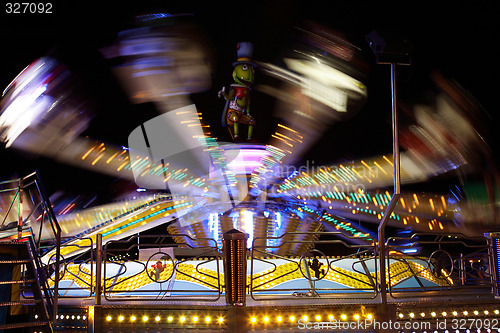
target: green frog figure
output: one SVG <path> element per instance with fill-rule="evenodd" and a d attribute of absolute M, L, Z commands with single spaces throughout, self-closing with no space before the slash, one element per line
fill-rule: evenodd
<path fill-rule="evenodd" d="M 253 127 L 257 121 L 250 115 L 250 93 L 251 87 L 254 81 L 255 71 L 256 64 L 252 61 L 253 49 L 253 44 L 249 42 L 241 42 L 237 44 L 237 61 L 233 63 L 234 68 L 232 76 L 235 83 L 231 84 L 229 93 L 225 92 L 224 86 L 218 95 L 226 100 L 226 102 L 222 116 L 222 126 L 227 127 L 234 142 L 240 142 L 239 123 L 248 125 L 247 140 L 252 140 Z"/>

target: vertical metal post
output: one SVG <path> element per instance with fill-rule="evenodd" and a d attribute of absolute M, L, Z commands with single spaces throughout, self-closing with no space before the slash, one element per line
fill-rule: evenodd
<path fill-rule="evenodd" d="M 400 196 L 400 162 L 399 139 L 398 114 L 397 109 L 396 67 L 397 63 L 391 63 L 391 85 L 392 107 L 392 127 L 393 149 L 393 162 L 394 184 L 394 193 L 378 226 L 378 242 L 380 271 L 380 286 L 381 304 L 387 304 L 387 290 L 386 267 L 385 229 L 390 216 L 394 209 Z"/>
<path fill-rule="evenodd" d="M 305 256 L 303 256 L 301 261 L 302 261 L 303 268 L 304 270 L 303 272 L 307 280 L 309 287 L 310 292 L 312 292 L 314 296 L 315 294 L 316 296 L 315 286 L 312 279 L 309 269 L 308 262 L 305 258 Z"/>
<path fill-rule="evenodd" d="M 58 303 L 59 291 L 60 273 L 59 275 L 61 262 L 60 261 L 61 256 L 60 252 L 61 236 L 61 232 L 60 228 L 56 228 L 56 261 L 55 266 L 56 264 L 56 270 L 57 274 L 55 274 L 54 287 L 53 305 L 52 316 L 52 320 L 55 324 L 56 318 L 57 313 L 58 315 Z"/>
<path fill-rule="evenodd" d="M 465 260 L 463 254 L 464 253 L 460 253 L 459 270 L 459 277 L 462 286 L 465 286 L 466 280 L 465 264 Z"/>
<path fill-rule="evenodd" d="M 392 108 L 392 114 L 393 148 L 393 153 L 394 175 L 394 194 L 400 195 L 400 161 L 399 138 L 398 111 L 397 110 L 397 92 L 396 69 L 397 63 L 391 63 L 391 86 Z"/>
<path fill-rule="evenodd" d="M 96 235 L 96 247 L 95 251 L 96 255 L 96 272 L 95 293 L 95 305 L 101 305 L 102 282 L 102 233 L 101 235 L 100 233 Z"/>
<path fill-rule="evenodd" d="M 19 241 L 22 237 L 23 216 L 23 179 L 21 179 L 23 178 L 19 179 L 19 196 L 18 215 L 18 239 Z"/>

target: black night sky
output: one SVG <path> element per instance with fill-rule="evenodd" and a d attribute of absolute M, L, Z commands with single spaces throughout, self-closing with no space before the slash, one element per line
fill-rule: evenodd
<path fill-rule="evenodd" d="M 400 3 L 397 7 L 384 6 L 382 2 L 272 0 L 262 1 L 78 1 L 53 1 L 53 14 L 8 14 L 1 7 L 0 24 L 0 85 L 3 90 L 22 69 L 37 58 L 50 53 L 60 58 L 84 83 L 85 91 L 94 104 L 96 116 L 85 134 L 115 144 L 126 145 L 127 136 L 138 124 L 157 115 L 152 105 L 131 105 L 109 68 L 113 64 L 101 56 L 99 49 L 113 43 L 119 31 L 130 27 L 135 15 L 149 12 L 192 13 L 213 49 L 214 71 L 212 87 L 207 91 L 191 97 L 218 138 L 228 140 L 226 132 L 218 125 L 224 102 L 217 98 L 217 91 L 231 83 L 232 62 L 236 59 L 235 46 L 237 42 L 248 40 L 255 44 L 254 59 L 278 64 L 284 55 L 292 49 L 297 37 L 296 27 L 310 21 L 325 25 L 342 33 L 360 48 L 365 61 L 369 66 L 367 85 L 369 95 L 367 104 L 351 119 L 334 125 L 304 158 L 319 164 L 372 156 L 391 152 L 390 97 L 390 76 L 389 65 L 376 65 L 365 39 L 366 34 L 373 30 L 398 32 L 413 44 L 412 65 L 399 69 L 399 99 L 409 104 L 425 101 L 427 92 L 433 88 L 428 74 L 434 69 L 456 80 L 475 97 L 484 109 L 485 126 L 489 129 L 485 136 L 497 152 L 499 118 L 497 112 L 499 67 L 497 50 L 500 39 L 500 12 L 496 1 L 471 1 L 464 3 L 445 1 Z M 128 185 L 118 180 L 41 158 L 1 148 L 0 180 L 24 175 L 38 168 L 51 192 L 61 189 L 71 192 L 99 193 L 100 201 L 106 202 Z M 277 120 L 271 115 L 276 101 L 257 91 L 252 92 L 253 114 L 257 118 L 256 138 L 266 143 Z M 270 80 L 257 71 L 256 85 Z"/>

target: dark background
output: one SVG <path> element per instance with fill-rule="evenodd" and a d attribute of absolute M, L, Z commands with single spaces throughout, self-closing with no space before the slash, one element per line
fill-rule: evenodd
<path fill-rule="evenodd" d="M 434 69 L 456 80 L 474 96 L 483 109 L 484 124 L 487 130 L 484 134 L 494 151 L 498 151 L 497 115 L 498 77 L 499 71 L 498 54 L 500 35 L 500 13 L 497 1 L 471 1 L 463 3 L 443 1 L 425 2 L 407 2 L 389 6 L 380 2 L 271 0 L 265 1 L 186 1 L 52 1 L 54 14 L 6 14 L 2 3 L 0 18 L 0 86 L 3 90 L 20 71 L 34 60 L 49 53 L 55 54 L 83 80 L 85 90 L 95 107 L 96 116 L 85 134 L 115 144 L 126 145 L 128 135 L 134 127 L 158 114 L 152 105 L 131 105 L 109 69 L 111 63 L 104 59 L 98 50 L 113 43 L 119 31 L 131 27 L 135 15 L 149 12 L 192 13 L 212 47 L 215 64 L 212 86 L 208 91 L 191 96 L 218 138 L 228 140 L 227 133 L 218 125 L 224 102 L 216 96 L 222 86 L 231 84 L 232 62 L 236 60 L 235 44 L 240 41 L 250 40 L 255 44 L 254 60 L 278 63 L 290 51 L 297 39 L 297 27 L 308 21 L 319 23 L 341 32 L 361 49 L 361 53 L 369 67 L 367 83 L 369 96 L 367 103 L 352 119 L 334 125 L 322 137 L 321 141 L 303 157 L 318 165 L 387 153 L 392 151 L 390 115 L 390 71 L 388 65 L 377 65 L 365 39 L 366 34 L 373 30 L 398 32 L 413 44 L 412 66 L 400 68 L 398 77 L 399 99 L 408 103 L 424 102 L 433 87 L 428 74 Z M 69 194 L 88 194 L 98 196 L 96 202 L 106 203 L 129 187 L 129 183 L 92 172 L 64 165 L 36 156 L 0 148 L 0 180 L 25 175 L 39 168 L 50 193 L 61 190 Z M 271 115 L 277 101 L 257 91 L 252 91 L 252 112 L 258 123 L 255 137 L 262 142 L 267 142 L 277 120 Z M 454 182 L 453 177 L 418 186 L 433 192 L 444 190 Z M 255 84 L 261 84 L 270 79 L 257 71 Z"/>

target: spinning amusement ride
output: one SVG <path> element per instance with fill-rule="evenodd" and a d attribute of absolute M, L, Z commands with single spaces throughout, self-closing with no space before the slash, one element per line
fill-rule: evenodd
<path fill-rule="evenodd" d="M 4 91 L 0 107 L 1 138 L 7 148 L 38 154 L 51 159 L 136 183 L 136 196 L 107 204 L 56 215 L 38 173 L 1 183 L 2 253 L 7 253 L 7 244 L 28 242 L 38 282 L 26 283 L 0 302 L 7 309 L 5 328 L 22 327 L 10 321 L 17 301 L 28 305 L 40 296 L 45 307 L 26 312 L 33 326 L 42 318 L 40 330 L 109 331 L 179 330 L 228 331 L 294 330 L 330 328 L 352 329 L 352 323 L 366 323 L 357 331 L 451 331 L 453 325 L 472 318 L 485 329 L 497 329 L 493 323 L 498 314 L 498 213 L 494 182 L 485 183 L 489 201 L 468 201 L 457 193 L 405 192 L 401 185 L 423 183 L 443 174 L 482 172 L 485 162 L 495 170 L 491 153 L 475 121 L 481 107 L 457 84 L 436 73 L 432 78 L 437 91 L 432 105 L 416 105 L 411 108 L 412 125 L 399 129 L 396 72 L 399 66 L 408 65 L 410 48 L 373 32 L 367 38 L 379 64 L 391 70 L 391 77 L 393 150 L 384 155 L 320 166 L 300 165 L 304 155 L 332 125 L 362 111 L 367 98 L 365 63 L 358 48 L 335 31 L 312 24 L 301 30 L 301 40 L 279 65 L 253 60 L 253 44 L 242 40 L 235 51 L 233 84 L 219 92 L 223 124 L 228 130 L 230 143 L 214 138 L 189 95 L 209 89 L 212 69 L 206 58 L 206 44 L 200 40 L 195 27 L 182 16 L 151 14 L 137 18 L 141 26 L 120 32 L 115 44 L 100 51 L 107 59 L 122 59 L 113 71 L 133 103 L 153 103 L 160 114 L 132 130 L 126 148 L 79 135 L 90 125 L 89 109 L 70 70 L 61 61 L 46 55 L 26 67 Z M 258 143 L 252 129 L 260 125 L 251 112 L 250 95 L 266 94 L 275 99 L 280 120 L 268 143 Z M 253 85 L 255 76 L 270 77 L 277 85 Z M 19 278 L 27 279 L 30 269 L 16 257 L 20 264 Z M 416 326 L 433 325 L 421 330 Z"/>

